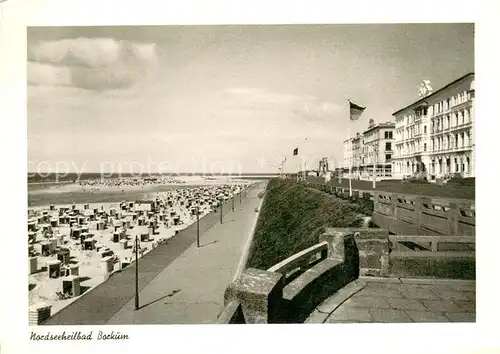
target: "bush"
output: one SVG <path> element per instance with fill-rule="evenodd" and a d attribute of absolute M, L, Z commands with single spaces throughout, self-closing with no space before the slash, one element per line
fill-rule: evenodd
<path fill-rule="evenodd" d="M 453 186 L 475 186 L 475 178 L 464 178 L 460 176 L 461 177 L 454 177 L 450 178 L 447 182 L 448 185 Z"/>

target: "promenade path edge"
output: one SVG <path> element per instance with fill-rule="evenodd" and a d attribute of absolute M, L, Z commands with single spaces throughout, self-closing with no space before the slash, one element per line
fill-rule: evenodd
<path fill-rule="evenodd" d="M 197 250 L 196 239 L 197 235 L 195 223 L 191 225 L 170 239 L 168 243 L 155 248 L 139 260 L 139 276 L 140 306 L 139 311 L 130 310 L 138 316 L 135 320 L 124 314 L 129 310 L 130 303 L 134 304 L 135 288 L 135 262 L 96 287 L 90 290 L 81 297 L 49 318 L 43 325 L 93 325 L 116 324 L 133 324 L 139 318 L 145 320 L 147 324 L 162 323 L 170 323 L 162 320 L 153 312 L 151 316 L 143 314 L 150 313 L 149 309 L 154 308 L 154 303 L 147 306 L 149 294 L 154 294 L 159 291 L 167 292 L 161 296 L 173 294 L 169 290 L 172 283 L 168 281 L 149 284 L 168 269 L 175 274 L 179 275 L 178 271 L 174 270 L 178 265 L 175 261 L 187 251 L 191 266 L 196 268 L 199 277 L 210 278 L 209 272 L 200 261 L 209 261 L 206 257 L 195 260 L 196 256 L 201 255 L 211 247 L 219 249 L 219 257 L 225 253 L 221 248 L 229 242 L 236 242 L 229 247 L 237 254 L 227 258 L 228 273 L 231 269 L 236 270 L 247 238 L 251 236 L 250 230 L 258 216 L 255 210 L 263 199 L 258 198 L 258 194 L 265 189 L 265 181 L 260 184 L 253 186 L 246 192 L 246 196 L 239 204 L 239 196 L 235 196 L 235 212 L 232 212 L 232 202 L 230 198 L 223 206 L 223 224 L 219 223 L 220 212 L 211 213 L 200 219 L 200 239 L 201 247 Z M 225 240 L 218 245 L 219 241 L 213 243 L 215 233 L 219 233 L 227 228 L 225 234 L 233 233 L 234 237 Z M 219 280 L 222 288 L 226 287 L 232 279 L 232 273 L 227 281 L 225 276 Z M 197 279 L 193 278 L 187 280 L 194 287 L 201 286 Z M 245 229 L 235 230 L 236 222 L 241 219 L 245 219 L 239 226 Z M 222 290 L 218 300 L 222 303 L 224 294 Z M 193 248 L 199 252 L 192 252 Z"/>
<path fill-rule="evenodd" d="M 223 223 L 216 224 L 200 237 L 200 248 L 194 243 L 174 261 L 154 278 L 149 284 L 142 289 L 139 295 L 141 303 L 139 310 L 134 311 L 135 303 L 133 298 L 124 306 L 109 320 L 106 324 L 203 324 L 216 323 L 218 316 L 224 308 L 224 292 L 233 279 L 246 249 L 248 238 L 252 236 L 258 215 L 254 208 L 260 208 L 262 199 L 257 196 L 266 188 L 263 182 L 262 187 L 254 188 L 249 192 L 246 201 L 239 206 L 239 201 L 235 201 L 235 212 L 228 213 Z"/>

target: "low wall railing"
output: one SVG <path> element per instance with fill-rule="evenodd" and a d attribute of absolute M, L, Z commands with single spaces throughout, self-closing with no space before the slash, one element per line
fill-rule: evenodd
<path fill-rule="evenodd" d="M 317 184 L 306 182 L 299 182 L 302 184 L 342 198 L 354 198 L 369 199 L 373 201 L 373 215 L 372 220 L 374 224 L 381 228 L 388 229 L 390 233 L 401 234 L 444 235 L 475 236 L 475 205 L 473 201 L 460 199 L 429 197 L 370 190 L 353 190 L 350 197 L 349 188 L 335 186 L 324 184 Z"/>
<path fill-rule="evenodd" d="M 327 228 L 319 237 L 318 243 L 289 257 L 266 270 L 249 268 L 225 290 L 225 307 L 218 319 L 218 323 L 301 323 L 323 301 L 333 293 L 357 278 L 361 274 L 373 272 L 377 275 L 384 275 L 388 270 L 388 234 L 386 230 L 357 228 L 339 229 Z M 375 250 L 380 255 L 371 258 L 371 250 Z"/>
<path fill-rule="evenodd" d="M 409 248 L 403 244 L 408 243 L 412 243 L 420 246 L 413 249 L 417 256 L 426 256 L 429 251 L 434 253 L 441 252 L 450 252 L 448 251 L 439 249 L 439 244 L 450 244 L 454 245 L 458 244 L 466 246 L 470 255 L 470 251 L 474 251 L 475 245 L 475 236 L 439 236 L 417 235 L 389 235 L 389 240 L 392 246 L 391 249 L 394 251 L 401 251 L 402 244 L 405 250 Z M 426 245 L 428 247 L 422 247 L 422 245 Z"/>
<path fill-rule="evenodd" d="M 393 235 L 389 235 L 389 240 L 391 243 L 391 250 L 389 254 L 390 266 L 390 273 L 402 277 L 419 277 L 423 276 L 433 278 L 454 278 L 470 280 L 475 280 L 475 236 L 451 236 Z"/>
<path fill-rule="evenodd" d="M 393 277 L 422 277 L 468 279 L 475 279 L 475 237 L 469 236 L 389 235 L 388 230 L 382 229 L 350 228 L 327 228 L 320 234 L 318 243 L 293 255 L 265 270 L 249 268 L 227 288 L 224 297 L 225 307 L 218 319 L 218 323 L 301 323 L 321 303 L 337 291 L 360 276 Z M 452 248 L 462 245 L 469 247 L 457 252 Z M 443 251 L 442 245 L 454 245 Z M 413 251 L 409 244 L 420 246 Z"/>
<path fill-rule="evenodd" d="M 296 277 L 312 267 L 315 264 L 327 258 L 328 252 L 328 242 L 324 241 L 295 254 L 281 262 L 271 267 L 266 271 L 273 272 L 282 274 L 282 285 L 286 286 Z"/>

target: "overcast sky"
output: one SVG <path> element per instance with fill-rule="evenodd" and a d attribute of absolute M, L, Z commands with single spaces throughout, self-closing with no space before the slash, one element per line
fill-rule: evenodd
<path fill-rule="evenodd" d="M 300 156 L 312 167 L 317 167 L 317 160 L 324 156 L 342 161 L 342 140 L 358 131 L 362 133 L 371 117 L 377 122 L 392 121 L 392 113 L 418 99 L 418 87 L 423 79 L 429 79 L 435 90 L 465 74 L 474 71 L 474 28 L 468 24 L 402 24 L 398 25 L 322 25 L 244 26 L 77 27 L 33 28 L 28 29 L 28 171 L 66 170 L 91 172 L 140 170 L 186 172 L 276 172 L 278 163 L 286 156 L 290 160 L 293 149 L 299 145 Z M 367 108 L 361 119 L 349 128 L 347 102 L 348 98 Z"/>

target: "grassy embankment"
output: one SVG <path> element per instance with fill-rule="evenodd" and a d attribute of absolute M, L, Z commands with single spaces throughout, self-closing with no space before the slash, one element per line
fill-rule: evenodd
<path fill-rule="evenodd" d="M 266 269 L 294 254 L 317 243 L 319 235 L 323 227 L 357 227 L 362 225 L 363 221 L 362 216 L 368 211 L 365 207 L 334 197 L 323 192 L 288 181 L 273 179 L 268 182 L 265 200 L 257 224 L 247 266 L 253 268 Z"/>
<path fill-rule="evenodd" d="M 405 182 L 398 180 L 380 181 L 376 183 L 376 190 L 395 193 L 417 195 L 432 197 L 450 198 L 475 200 L 475 179 L 468 179 L 460 183 L 455 181 L 446 185 L 441 186 L 433 183 L 417 183 Z M 373 190 L 373 181 L 356 180 L 352 180 L 352 189 L 369 190 Z M 347 179 L 342 179 L 340 185 L 338 179 L 332 179 L 328 184 L 337 187 L 349 188 L 349 183 Z M 309 176 L 307 181 L 314 183 L 324 184 L 324 178 Z"/>

